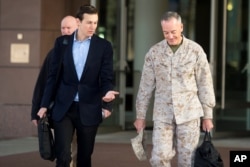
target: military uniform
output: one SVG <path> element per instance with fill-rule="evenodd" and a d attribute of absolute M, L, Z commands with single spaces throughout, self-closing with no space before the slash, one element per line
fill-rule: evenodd
<path fill-rule="evenodd" d="M 179 156 L 179 162 L 188 161 L 184 167 L 191 166 L 191 158 L 193 158 L 193 153 L 198 144 L 200 131 L 200 117 L 207 119 L 213 119 L 213 108 L 215 105 L 215 100 L 213 84 L 210 70 L 206 55 L 201 46 L 195 42 L 188 39 L 183 36 L 182 42 L 178 49 L 174 52 L 164 39 L 152 47 L 150 49 L 146 55 L 136 102 L 137 119 L 145 119 L 148 106 L 150 102 L 150 98 L 154 95 L 153 122 L 154 120 L 153 141 L 153 146 L 151 161 L 152 166 L 163 167 L 169 166 L 170 161 L 175 154 L 176 149 L 181 156 Z M 173 141 L 177 141 L 176 145 Z M 183 148 L 187 146 L 190 148 Z"/>

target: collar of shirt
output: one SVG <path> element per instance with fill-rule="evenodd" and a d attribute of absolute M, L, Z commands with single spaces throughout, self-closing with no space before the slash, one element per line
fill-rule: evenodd
<path fill-rule="evenodd" d="M 74 33 L 74 42 L 76 41 L 80 41 L 82 40 L 77 40 L 77 34 L 78 30 L 77 29 Z M 82 41 L 91 40 L 91 36 L 86 39 Z"/>

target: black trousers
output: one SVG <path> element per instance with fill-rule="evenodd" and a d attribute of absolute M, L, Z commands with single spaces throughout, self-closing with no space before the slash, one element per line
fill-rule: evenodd
<path fill-rule="evenodd" d="M 83 126 L 80 120 L 79 110 L 79 106 L 77 102 L 73 102 L 73 103 L 70 108 L 65 117 L 59 122 L 54 121 L 55 146 L 56 148 L 56 167 L 68 167 L 70 166 L 71 158 L 71 144 L 74 132 L 76 129 L 77 141 L 77 167 L 91 167 L 91 157 L 94 149 L 95 139 L 98 127 L 98 125 L 94 126 Z"/>

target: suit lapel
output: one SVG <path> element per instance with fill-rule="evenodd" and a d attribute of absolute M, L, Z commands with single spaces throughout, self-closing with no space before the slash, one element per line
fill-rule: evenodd
<path fill-rule="evenodd" d="M 66 56 L 65 55 L 66 59 L 66 63 L 68 63 L 70 68 L 72 72 L 72 76 L 73 74 L 75 79 L 76 78 L 77 81 L 78 79 L 77 74 L 74 63 L 73 56 L 73 48 L 74 36 L 74 32 L 70 37 L 68 49 L 67 47 L 65 54 Z"/>

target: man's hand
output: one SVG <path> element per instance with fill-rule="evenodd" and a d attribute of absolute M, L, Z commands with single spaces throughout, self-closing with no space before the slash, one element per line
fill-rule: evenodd
<path fill-rule="evenodd" d="M 111 114 L 111 112 L 110 111 L 106 109 L 102 109 L 103 119 L 104 119 L 110 116 Z"/>
<path fill-rule="evenodd" d="M 134 123 L 135 129 L 136 127 L 137 133 L 138 133 L 146 127 L 145 119 L 136 119 Z"/>
<path fill-rule="evenodd" d="M 44 107 L 40 108 L 40 109 L 37 114 L 40 118 L 41 118 L 45 117 L 47 110 L 47 108 Z"/>
<path fill-rule="evenodd" d="M 43 118 L 46 114 L 47 110 L 47 108 L 43 107 L 41 108 L 40 109 L 37 114 L 39 117 L 39 118 Z M 33 118 L 32 122 L 36 127 L 38 124 L 38 120 L 34 119 Z"/>
<path fill-rule="evenodd" d="M 202 129 L 205 131 L 209 131 L 207 132 L 211 131 L 214 126 L 212 120 L 210 119 L 203 119 L 202 122 Z"/>
<path fill-rule="evenodd" d="M 115 99 L 115 95 L 118 95 L 120 93 L 116 91 L 108 91 L 104 97 L 101 99 L 105 102 L 110 102 Z"/>
<path fill-rule="evenodd" d="M 33 119 L 32 122 L 36 127 L 38 125 L 38 121 L 35 119 Z"/>

